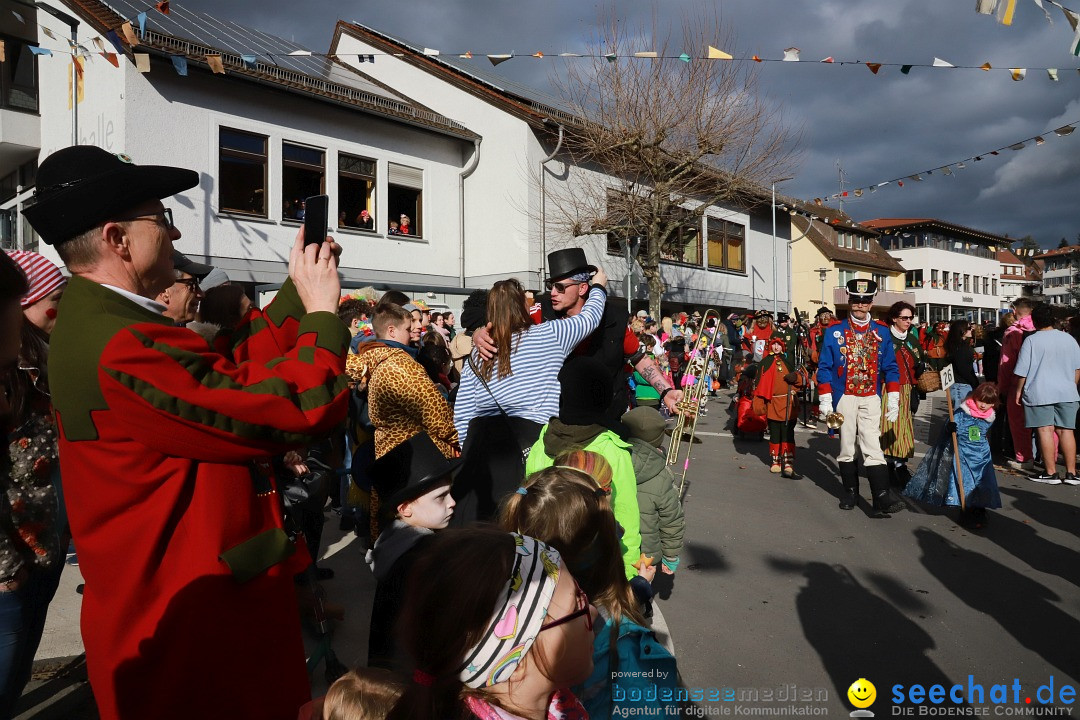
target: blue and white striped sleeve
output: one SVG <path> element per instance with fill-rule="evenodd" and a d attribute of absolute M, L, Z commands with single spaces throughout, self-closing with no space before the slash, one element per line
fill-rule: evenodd
<path fill-rule="evenodd" d="M 607 289 L 597 285 L 591 288 L 587 299 L 580 313 L 574 316 L 551 321 L 551 325 L 564 357 L 568 356 L 576 346 L 598 328 L 602 319 L 607 297 Z"/>
<path fill-rule="evenodd" d="M 462 369 L 454 405 L 454 422 L 458 435 L 459 446 L 464 447 L 469 423 L 476 413 L 476 393 L 479 381 L 472 369 L 471 363 L 465 361 Z"/>

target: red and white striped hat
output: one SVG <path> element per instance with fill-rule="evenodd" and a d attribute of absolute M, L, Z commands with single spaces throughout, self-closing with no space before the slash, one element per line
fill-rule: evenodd
<path fill-rule="evenodd" d="M 58 288 L 66 284 L 67 280 L 57 266 L 41 254 L 29 251 L 15 250 L 8 251 L 8 255 L 18 264 L 28 279 L 29 287 L 28 293 L 22 297 L 20 303 L 22 308 L 29 307 L 51 293 Z"/>

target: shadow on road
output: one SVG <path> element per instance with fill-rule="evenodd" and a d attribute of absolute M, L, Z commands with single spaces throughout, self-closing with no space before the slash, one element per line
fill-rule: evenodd
<path fill-rule="evenodd" d="M 1073 506 L 1047 498 L 1044 494 L 1011 487 L 999 487 L 1000 493 L 1014 498 L 1013 507 L 1040 524 L 1080 536 L 1080 510 Z"/>
<path fill-rule="evenodd" d="M 687 570 L 695 572 L 714 573 L 727 572 L 730 568 L 728 562 L 714 548 L 698 543 L 686 542 L 684 548 L 685 566 Z"/>
<path fill-rule="evenodd" d="M 921 599 L 894 579 L 880 574 L 873 577 L 875 584 L 887 594 L 891 601 L 883 599 L 861 585 L 845 566 L 813 562 L 804 563 L 775 557 L 766 559 L 769 565 L 780 572 L 802 574 L 807 581 L 794 600 L 805 638 L 818 654 L 839 696 L 843 698 L 851 684 L 861 677 L 873 682 L 937 684 L 950 685 L 949 678 L 926 654 L 936 646 L 933 638 L 894 605 L 916 609 L 924 606 Z M 878 692 L 884 694 L 885 688 L 880 683 Z"/>
<path fill-rule="evenodd" d="M 1080 679 L 1080 655 L 1077 651 L 1075 638 L 1080 638 L 1080 622 L 1053 603 L 1062 599 L 1043 585 L 979 553 L 964 549 L 931 530 L 920 528 L 914 531 L 922 553 L 921 563 L 955 596 L 973 609 L 989 616 L 1020 643 L 1069 676 Z"/>

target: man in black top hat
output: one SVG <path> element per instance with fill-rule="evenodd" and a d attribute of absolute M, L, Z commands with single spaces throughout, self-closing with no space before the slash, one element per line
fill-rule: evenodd
<path fill-rule="evenodd" d="M 177 282 L 173 243 L 182 236 L 161 200 L 199 185 L 198 173 L 177 167 L 135 165 L 129 157 L 91 146 L 73 146 L 46 157 L 37 171 L 36 203 L 24 213 L 45 244 L 53 245 L 73 275 L 64 294 L 50 345 L 50 375 L 67 509 L 85 581 L 82 629 L 90 681 L 101 718 L 146 717 L 186 720 L 214 706 L 216 715 L 291 720 L 310 694 L 293 577 L 311 564 L 310 556 L 284 533 L 279 500 L 268 464 L 269 456 L 309 444 L 344 421 L 347 404 L 345 357 L 349 334 L 335 313 L 341 296 L 333 241 L 304 246 L 301 229 L 291 252 L 288 278 L 267 312 L 254 312 L 235 334 L 229 354 L 217 354 L 200 335 L 175 325 L 154 299 Z M 195 667 L 198 692 L 190 692 Z"/>
<path fill-rule="evenodd" d="M 638 338 L 628 326 L 629 317 L 627 311 L 614 302 L 608 302 L 599 328 L 576 348 L 573 355 L 595 357 L 600 361 L 612 376 L 612 398 L 606 414 L 613 426 L 617 426 L 629 403 L 629 394 L 627 365 L 633 367 L 660 394 L 660 398 L 670 412 L 675 413 L 677 404 L 684 394 L 668 382 L 653 359 L 641 351 Z M 587 262 L 584 250 L 580 248 L 570 248 L 548 253 L 549 278 L 545 281 L 550 294 L 541 299 L 540 317 L 533 315 L 534 323 L 579 314 L 589 294 L 591 277 L 598 269 Z M 495 349 L 485 328 L 480 328 L 473 336 L 474 343 L 486 357 L 495 355 Z"/>

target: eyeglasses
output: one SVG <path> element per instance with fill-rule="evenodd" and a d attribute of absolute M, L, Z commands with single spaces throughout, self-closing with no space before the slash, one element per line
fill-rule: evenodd
<path fill-rule="evenodd" d="M 565 293 L 567 289 L 575 285 L 582 284 L 583 281 L 568 281 L 566 282 L 547 282 L 546 285 L 549 291 L 557 290 L 560 294 Z"/>
<path fill-rule="evenodd" d="M 194 277 L 189 278 L 175 280 L 176 284 L 182 284 L 188 286 L 189 289 L 194 292 L 197 292 L 201 290 L 198 279 Z"/>
<path fill-rule="evenodd" d="M 588 597 L 575 580 L 575 589 L 577 608 L 576 610 L 565 616 L 552 621 L 541 626 L 539 632 L 553 628 L 570 622 L 581 616 L 585 617 L 586 627 L 588 631 L 592 631 L 593 627 L 593 620 L 590 603 Z"/>
<path fill-rule="evenodd" d="M 168 230 L 175 228 L 172 211 L 170 208 L 164 208 L 161 212 L 127 217 L 125 218 L 117 218 L 116 222 L 124 222 L 140 220 L 150 220 L 163 225 Z"/>
<path fill-rule="evenodd" d="M 896 317 L 896 319 L 909 321 L 913 320 L 913 316 L 909 315 L 901 315 Z"/>

